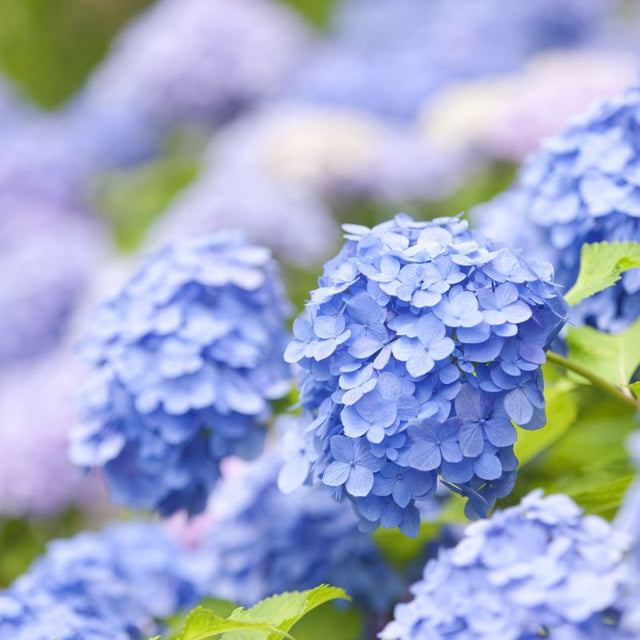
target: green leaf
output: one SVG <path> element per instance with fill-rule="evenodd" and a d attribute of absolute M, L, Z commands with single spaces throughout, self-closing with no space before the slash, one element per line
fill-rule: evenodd
<path fill-rule="evenodd" d="M 266 622 L 247 621 L 237 620 L 230 618 L 226 619 L 218 617 L 212 612 L 202 607 L 197 607 L 188 615 L 181 633 L 177 636 L 177 640 L 207 640 L 228 632 L 243 632 L 242 638 L 248 638 L 252 632 L 259 632 L 258 638 L 292 638 L 285 630 L 281 630 Z"/>
<path fill-rule="evenodd" d="M 640 319 L 623 333 L 615 335 L 602 333 L 590 327 L 569 328 L 567 336 L 567 343 L 569 350 L 569 358 L 582 365 L 589 368 L 606 381 L 618 386 L 626 386 L 640 363 Z"/>
<path fill-rule="evenodd" d="M 635 477 L 635 475 L 631 474 L 602 484 L 592 489 L 580 492 L 576 492 L 572 495 L 573 499 L 589 513 L 605 516 L 617 510 L 628 487 Z"/>
<path fill-rule="evenodd" d="M 635 382 L 629 385 L 629 388 L 634 395 L 638 398 L 640 398 L 640 380 L 639 382 Z"/>
<path fill-rule="evenodd" d="M 362 614 L 356 607 L 338 608 L 331 603 L 326 603 L 308 614 L 296 624 L 292 632 L 297 640 L 352 640 L 363 637 L 364 620 Z"/>
<path fill-rule="evenodd" d="M 571 426 L 576 422 L 578 415 L 578 409 L 575 401 L 571 394 L 571 384 L 546 385 L 545 391 L 547 423 L 543 429 L 533 431 L 518 428 L 518 439 L 514 447 L 514 451 L 521 465 L 528 463 L 562 437 Z"/>
<path fill-rule="evenodd" d="M 594 294 L 615 284 L 620 278 L 622 272 L 633 267 L 640 267 L 640 244 L 632 242 L 614 243 L 601 242 L 583 245 L 581 253 L 581 263 L 579 276 L 575 284 L 565 297 L 569 304 L 575 305 Z"/>
<path fill-rule="evenodd" d="M 324 604 L 338 598 L 350 600 L 349 596 L 341 589 L 326 585 L 322 585 L 309 591 L 285 593 L 267 598 L 248 610 L 241 607 L 233 610 L 227 618 L 220 617 L 212 611 L 201 606 L 197 607 L 186 616 L 182 630 L 175 636 L 175 640 L 208 640 L 220 635 L 227 640 L 278 640 L 292 637 L 288 632 L 301 618 L 311 611 Z M 228 603 L 215 602 L 216 607 L 226 607 Z"/>
<path fill-rule="evenodd" d="M 258 621 L 269 623 L 278 629 L 287 632 L 307 613 L 327 602 L 337 599 L 351 599 L 344 590 L 326 585 L 321 585 L 311 590 L 303 592 L 290 592 L 279 594 L 263 600 L 253 607 L 247 610 L 241 608 L 231 613 L 231 619 L 254 622 Z M 229 634 L 225 636 L 225 640 L 254 640 L 245 635 Z M 278 634 L 267 635 L 267 640 L 277 640 Z"/>

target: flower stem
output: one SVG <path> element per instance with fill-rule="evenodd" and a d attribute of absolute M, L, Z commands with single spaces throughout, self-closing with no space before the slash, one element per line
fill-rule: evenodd
<path fill-rule="evenodd" d="M 587 368 L 579 364 L 552 351 L 547 351 L 547 360 L 559 366 L 575 373 L 586 379 L 594 385 L 612 396 L 637 410 L 640 409 L 640 401 L 635 398 L 631 395 L 627 395 L 623 390 L 608 382 Z"/>

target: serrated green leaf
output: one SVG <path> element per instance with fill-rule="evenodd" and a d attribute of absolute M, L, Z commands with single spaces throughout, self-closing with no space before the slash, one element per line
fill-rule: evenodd
<path fill-rule="evenodd" d="M 254 622 L 266 622 L 280 630 L 287 632 L 307 613 L 327 602 L 337 599 L 351 600 L 344 590 L 326 585 L 321 585 L 311 590 L 303 592 L 289 592 L 273 596 L 262 601 L 250 609 L 238 609 L 231 614 L 230 619 Z M 253 636 L 233 634 L 225 634 L 225 640 L 253 640 Z M 267 635 L 267 640 L 277 640 L 280 636 L 276 634 Z"/>
<path fill-rule="evenodd" d="M 623 333 L 615 335 L 602 333 L 590 327 L 569 328 L 567 338 L 570 359 L 590 369 L 606 381 L 617 386 L 626 386 L 640 363 L 640 319 Z"/>
<path fill-rule="evenodd" d="M 231 632 L 241 632 L 243 638 L 248 638 L 250 634 L 257 633 L 256 637 L 274 639 L 291 638 L 287 631 L 278 628 L 264 621 L 246 621 L 229 618 L 225 619 L 217 616 L 211 611 L 201 607 L 197 607 L 188 615 L 181 633 L 177 636 L 177 640 L 207 640 Z"/>
<path fill-rule="evenodd" d="M 615 284 L 620 278 L 622 272 L 633 267 L 640 267 L 640 244 L 632 242 L 616 243 L 601 242 L 597 243 L 582 245 L 580 272 L 575 284 L 565 297 L 569 304 L 575 305 L 594 294 Z"/>

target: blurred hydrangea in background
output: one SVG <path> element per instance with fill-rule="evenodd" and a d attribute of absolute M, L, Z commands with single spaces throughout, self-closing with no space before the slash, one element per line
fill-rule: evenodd
<path fill-rule="evenodd" d="M 628 638 L 619 627 L 621 608 L 630 579 L 629 567 L 622 561 L 630 543 L 628 536 L 612 529 L 611 525 L 597 516 L 585 515 L 568 497 L 561 495 L 542 496 L 542 492 L 534 492 L 523 499 L 520 505 L 494 513 L 490 519 L 469 525 L 461 542 L 454 549 L 441 551 L 438 558 L 427 563 L 423 579 L 412 587 L 414 598 L 410 603 L 396 605 L 395 620 L 382 632 L 382 637 L 400 640 L 414 640 L 431 637 L 462 637 L 471 639 L 552 637 L 565 638 Z"/>
<path fill-rule="evenodd" d="M 595 106 L 559 135 L 546 141 L 541 151 L 527 160 L 513 189 L 496 197 L 492 202 L 478 207 L 473 215 L 479 227 L 496 240 L 523 249 L 529 257 L 549 260 L 555 267 L 557 281 L 567 289 L 577 280 L 582 244 L 603 241 L 637 241 L 640 236 L 640 182 L 638 171 L 640 156 L 640 89 L 634 86 L 615 98 Z M 584 301 L 572 313 L 572 322 L 590 324 L 601 330 L 616 332 L 625 329 L 640 314 L 640 269 L 632 269 L 624 273 L 620 283 Z"/>
<path fill-rule="evenodd" d="M 87 337 L 80 346 L 83 357 L 96 371 L 83 393 L 83 424 L 73 433 L 72 457 L 81 467 L 103 467 L 109 482 L 111 497 L 117 502 L 140 508 L 156 509 L 168 514 L 185 507 L 192 514 L 204 510 L 209 492 L 219 477 L 219 462 L 229 455 L 258 456 L 271 410 L 269 401 L 288 393 L 290 370 L 281 358 L 287 337 L 284 323 L 289 310 L 275 263 L 266 249 L 248 244 L 239 235 L 222 234 L 184 239 L 154 254 L 116 296 L 101 305 L 94 316 Z"/>

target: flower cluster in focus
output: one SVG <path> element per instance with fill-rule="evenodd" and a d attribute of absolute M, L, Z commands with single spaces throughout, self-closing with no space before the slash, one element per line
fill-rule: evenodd
<path fill-rule="evenodd" d="M 287 335 L 284 324 L 288 309 L 275 263 L 266 249 L 251 245 L 232 233 L 184 239 L 154 254 L 119 294 L 99 307 L 80 351 L 96 372 L 85 388 L 83 400 L 84 424 L 75 431 L 72 446 L 73 461 L 84 467 L 102 467 L 108 479 L 113 500 L 135 507 L 157 509 L 166 515 L 184 507 L 192 514 L 203 510 L 211 487 L 219 477 L 219 462 L 231 454 L 250 458 L 261 450 L 265 425 L 271 414 L 270 401 L 288 392 L 290 372 L 282 357 Z"/>
<path fill-rule="evenodd" d="M 533 430 L 545 423 L 541 368 L 547 347 L 564 322 L 566 307 L 553 282 L 551 266 L 529 263 L 510 250 L 494 246 L 457 217 L 418 223 L 403 214 L 372 229 L 345 224 L 347 244 L 326 266 L 304 314 L 294 322 L 294 338 L 284 356 L 302 367 L 301 403 L 311 414 L 304 447 L 293 456 L 298 470 L 282 486 L 290 491 L 306 480 L 329 487 L 337 497 L 351 499 L 365 529 L 399 526 L 407 535 L 417 535 L 419 516 L 415 501 L 433 496 L 439 477 L 453 490 L 469 497 L 468 515 L 485 515 L 497 497 L 511 492 L 517 464 L 513 451 L 517 426 Z"/>

